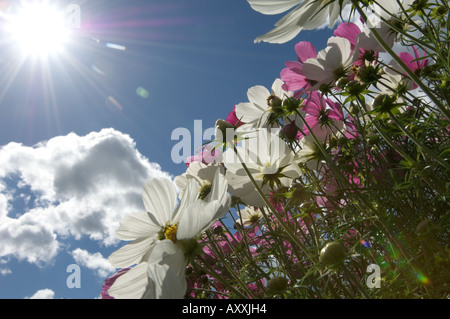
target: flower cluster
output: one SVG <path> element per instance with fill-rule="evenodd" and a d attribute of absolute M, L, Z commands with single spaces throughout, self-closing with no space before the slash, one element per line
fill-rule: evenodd
<path fill-rule="evenodd" d="M 246 102 L 237 103 L 226 119 L 217 121 L 215 138 L 199 155 L 188 158 L 186 172 L 172 181 L 161 179 L 150 180 L 143 188 L 144 212 L 125 216 L 117 232 L 117 238 L 130 242 L 109 256 L 111 263 L 122 270 L 105 284 L 104 295 L 116 298 L 407 298 L 448 298 L 450 273 L 449 219 L 450 142 L 449 105 L 448 22 L 449 6 L 446 1 L 401 0 L 397 1 L 288 0 L 284 1 L 248 0 L 253 9 L 264 14 L 277 14 L 293 9 L 276 24 L 276 28 L 255 40 L 279 43 L 290 41 L 302 30 L 316 29 L 326 23 L 333 28 L 339 17 L 352 19 L 338 23 L 323 49 L 318 51 L 311 42 L 301 41 L 293 46 L 298 60 L 287 62 L 270 89 L 259 85 L 248 89 Z M 383 269 L 382 285 L 385 289 L 378 290 L 365 281 L 367 267 L 375 264 Z M 350 17 L 342 17 L 343 12 L 351 12 Z"/>

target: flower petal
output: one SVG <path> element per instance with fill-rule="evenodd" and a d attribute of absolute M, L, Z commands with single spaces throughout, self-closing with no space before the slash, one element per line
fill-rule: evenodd
<path fill-rule="evenodd" d="M 142 257 L 147 254 L 151 250 L 153 245 L 156 238 L 154 237 L 148 237 L 144 238 L 140 238 L 134 241 L 123 246 L 117 250 L 112 253 L 109 257 L 109 261 L 114 267 L 119 268 L 123 268 L 128 267 L 134 264 L 141 262 Z"/>
<path fill-rule="evenodd" d="M 148 265 L 147 271 L 148 279 L 148 285 L 143 295 L 142 299 L 182 299 L 184 296 L 187 288 L 187 284 L 185 278 L 180 278 L 172 268 L 165 264 L 163 265 L 153 263 Z"/>
<path fill-rule="evenodd" d="M 286 11 L 290 9 L 302 1 L 300 0 L 248 0 L 249 3 L 253 10 L 257 11 L 264 14 L 271 15 L 278 14 Z"/>
<path fill-rule="evenodd" d="M 137 212 L 139 213 L 134 213 L 124 216 L 120 222 L 120 225 L 118 229 L 115 234 L 117 238 L 123 240 L 127 241 L 134 240 L 141 237 L 148 237 L 152 236 L 160 230 L 160 226 L 153 223 L 146 212 Z"/>
<path fill-rule="evenodd" d="M 167 222 L 172 220 L 173 215 L 175 206 L 177 201 L 177 193 L 175 187 L 171 181 L 167 179 L 154 178 L 145 185 L 143 189 L 143 199 L 144 205 L 148 213 L 152 215 L 156 219 L 160 226 L 164 226 Z"/>
<path fill-rule="evenodd" d="M 295 51 L 298 57 L 299 62 L 304 63 L 307 59 L 312 58 L 316 58 L 317 56 L 317 52 L 313 44 L 309 42 L 305 41 L 301 41 L 295 45 Z"/>
<path fill-rule="evenodd" d="M 148 263 L 141 263 L 134 267 L 124 274 L 117 278 L 107 293 L 117 299 L 140 299 L 145 291 L 148 283 L 147 275 L 147 271 Z"/>

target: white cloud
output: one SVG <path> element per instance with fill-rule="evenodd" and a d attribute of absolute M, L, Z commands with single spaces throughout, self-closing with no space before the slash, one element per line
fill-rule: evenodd
<path fill-rule="evenodd" d="M 30 297 L 25 298 L 27 299 L 54 299 L 54 295 L 55 295 L 54 291 L 50 289 L 43 289 L 38 291 Z"/>
<path fill-rule="evenodd" d="M 117 269 L 109 263 L 108 259 L 103 257 L 101 253 L 94 253 L 92 254 L 87 251 L 80 248 L 77 248 L 71 252 L 72 255 L 76 263 L 82 266 L 96 271 L 99 277 L 104 278 L 113 273 Z"/>
<path fill-rule="evenodd" d="M 0 257 L 11 255 L 19 259 L 40 265 L 52 262 L 60 250 L 65 239 L 72 238 L 79 239 L 85 236 L 109 246 L 116 242 L 114 234 L 122 215 L 144 209 L 141 198 L 142 188 L 146 181 L 154 177 L 171 177 L 168 173 L 164 172 L 158 164 L 152 163 L 140 153 L 131 137 L 113 129 L 105 129 L 98 132 L 93 132 L 85 136 L 79 136 L 73 133 L 63 136 L 56 137 L 31 147 L 16 143 L 10 143 L 0 148 L 0 225 Z M 19 207 L 15 204 L 21 201 L 26 204 Z"/>

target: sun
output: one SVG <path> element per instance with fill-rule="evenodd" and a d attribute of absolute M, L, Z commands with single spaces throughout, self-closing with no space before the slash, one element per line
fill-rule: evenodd
<path fill-rule="evenodd" d="M 23 3 L 16 13 L 9 16 L 4 30 L 9 34 L 11 40 L 16 43 L 23 53 L 28 56 L 35 56 L 46 57 L 60 53 L 64 50 L 64 46 L 69 39 L 70 31 L 66 23 L 66 18 L 64 12 L 53 6 L 45 2 L 35 2 L 31 3 Z"/>

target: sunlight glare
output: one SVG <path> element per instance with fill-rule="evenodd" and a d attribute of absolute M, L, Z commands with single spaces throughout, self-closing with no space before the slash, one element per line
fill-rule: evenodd
<path fill-rule="evenodd" d="M 20 47 L 25 55 L 31 55 L 46 56 L 61 52 L 64 48 L 64 45 L 68 39 L 69 35 L 69 30 L 66 25 L 64 14 L 48 4 L 44 3 L 35 3 L 24 5 L 15 15 L 11 16 L 7 28 L 12 38 Z"/>

